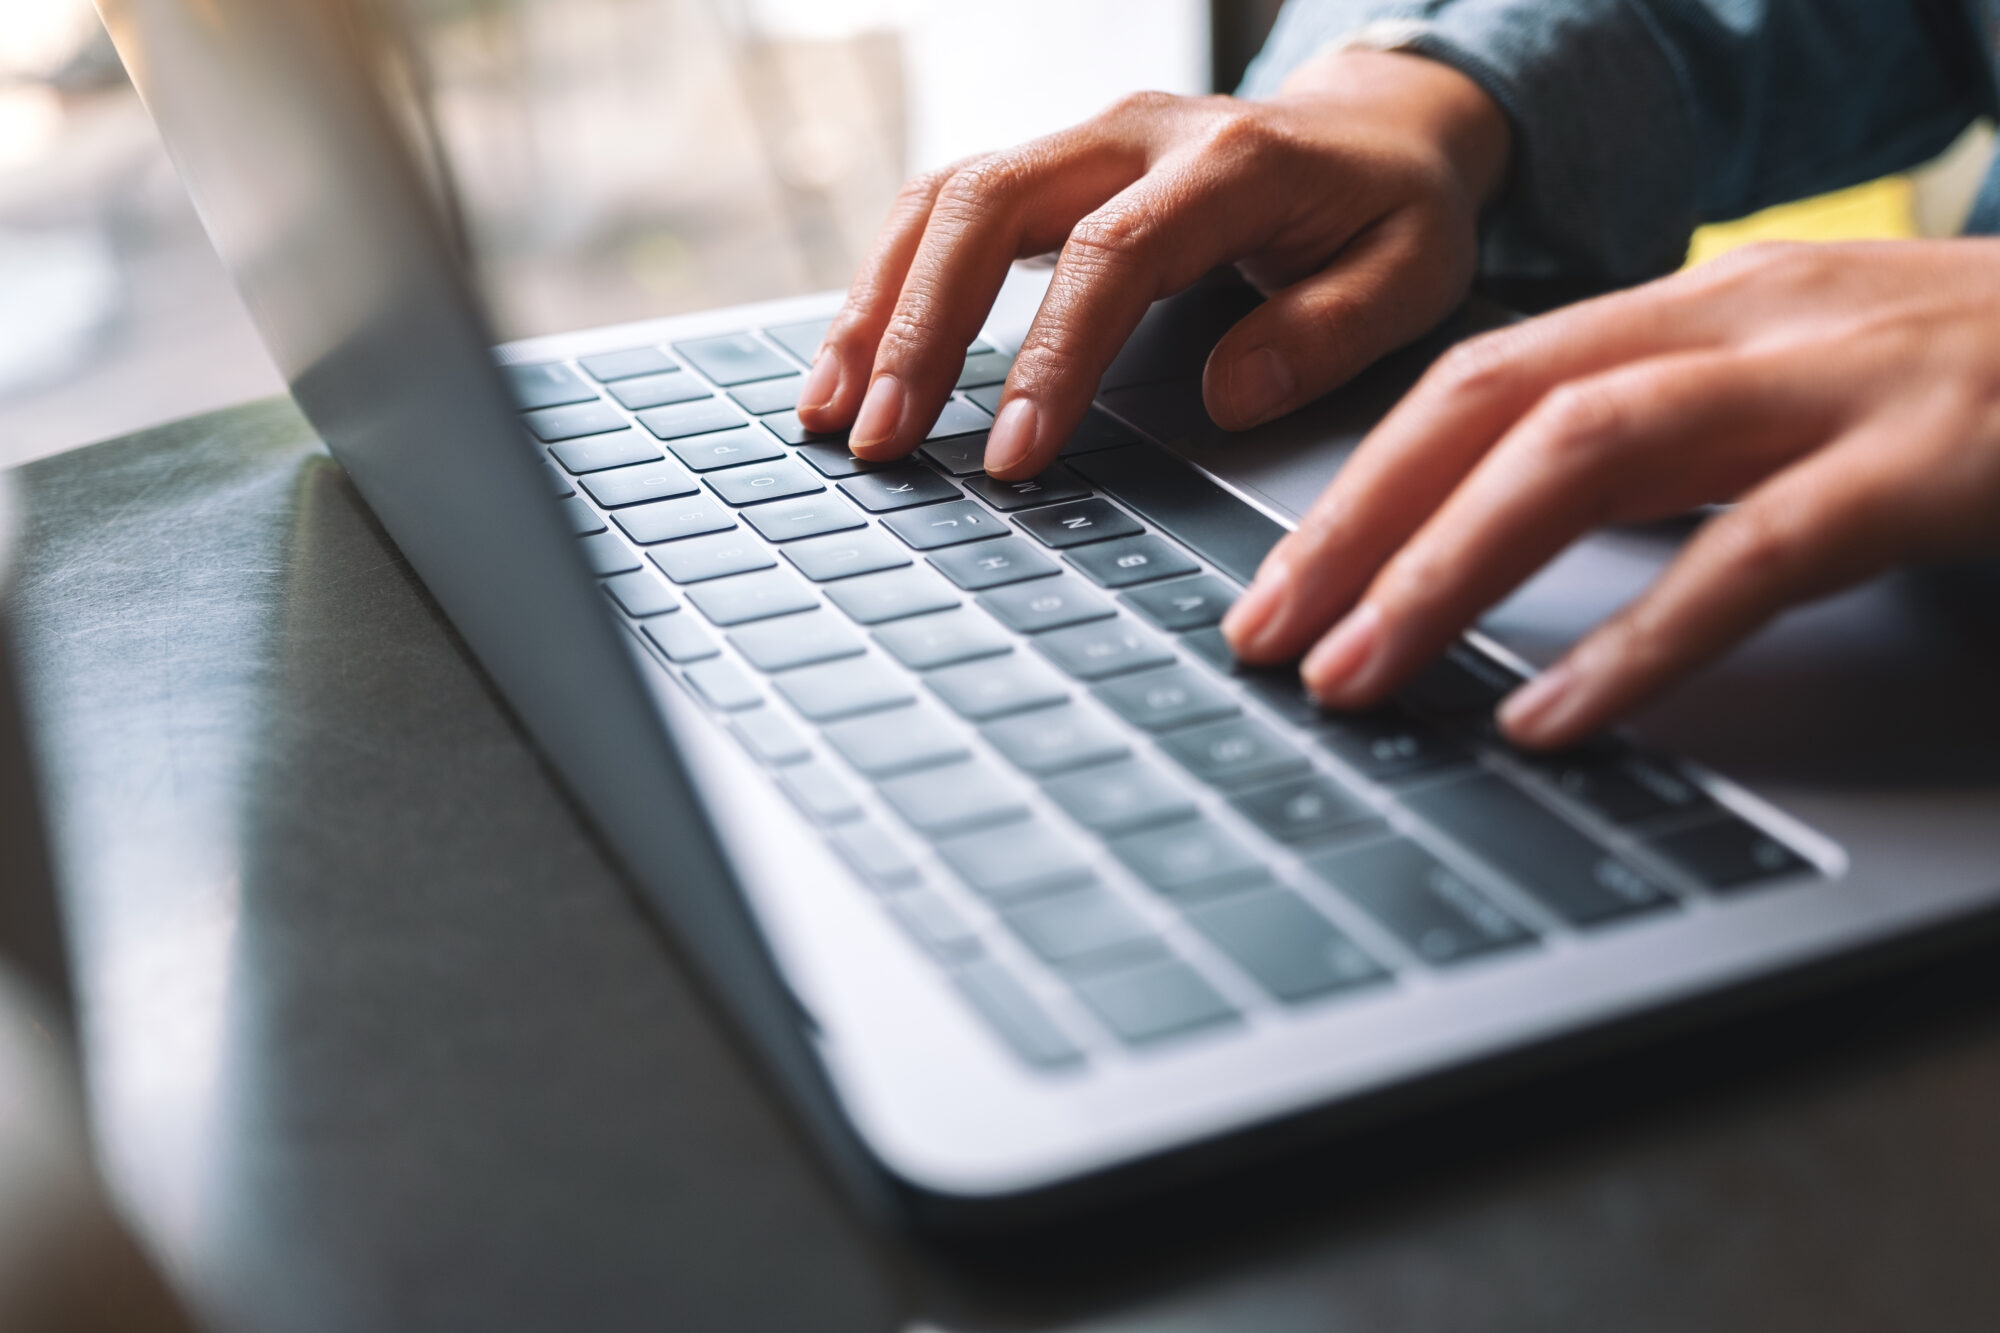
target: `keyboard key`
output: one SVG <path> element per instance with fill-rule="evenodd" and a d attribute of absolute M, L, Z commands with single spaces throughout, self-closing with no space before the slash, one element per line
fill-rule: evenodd
<path fill-rule="evenodd" d="M 1026 818 L 1027 808 L 1015 787 L 984 761 L 968 760 L 942 768 L 930 769 L 881 782 L 879 789 L 885 800 L 918 831 L 937 839 Z"/>
<path fill-rule="evenodd" d="M 968 488 L 1001 512 L 1013 512 L 1037 506 L 1085 498 L 1091 493 L 1065 468 L 1053 467 L 1033 478 L 1014 481 L 1003 481 L 983 475 L 971 477 L 965 483 Z"/>
<path fill-rule="evenodd" d="M 686 598 L 714 624 L 727 627 L 804 610 L 817 605 L 813 593 L 787 574 L 773 570 L 701 584 L 687 591 Z"/>
<path fill-rule="evenodd" d="M 819 433 L 807 430 L 799 419 L 797 411 L 776 412 L 760 418 L 762 424 L 789 445 L 804 445 L 816 442 L 843 446 L 842 453 L 848 439 L 848 432 Z"/>
<path fill-rule="evenodd" d="M 1650 848 L 1696 880 L 1715 890 L 1738 890 L 1814 870 L 1809 862 L 1753 825 L 1730 815 L 1719 820 L 1657 837 L 1649 843 Z"/>
<path fill-rule="evenodd" d="M 595 473 L 582 479 L 582 486 L 598 504 L 606 508 L 618 508 L 641 503 L 693 495 L 699 491 L 698 482 L 676 463 L 662 458 L 655 461 Z"/>
<path fill-rule="evenodd" d="M 983 727 L 981 734 L 1013 764 L 1033 776 L 1044 777 L 1083 767 L 1100 764 L 1128 757 L 1131 751 L 1118 731 L 1103 718 L 1070 704 L 1006 718 Z"/>
<path fill-rule="evenodd" d="M 797 710 L 811 721 L 823 723 L 913 702 L 915 697 L 908 679 L 878 658 L 865 657 L 796 669 L 774 678 L 775 686 Z"/>
<path fill-rule="evenodd" d="M 554 494 L 559 497 L 569 497 L 575 495 L 575 489 L 566 474 L 552 464 L 544 463 L 543 466 L 545 474 Z"/>
<path fill-rule="evenodd" d="M 865 527 L 865 521 L 845 502 L 830 494 L 820 496 L 776 502 L 747 510 L 743 516 L 766 540 L 781 542 Z"/>
<path fill-rule="evenodd" d="M 563 515 L 573 534 L 583 536 L 606 531 L 606 523 L 591 507 L 574 496 L 559 501 Z"/>
<path fill-rule="evenodd" d="M 1263 558 L 1285 531 L 1279 524 L 1201 475 L 1193 466 L 1157 447 L 1141 444 L 1087 454 L 1071 462 L 1077 472 L 1102 491 L 1122 501 L 1143 518 L 1242 585 L 1249 584 Z"/>
<path fill-rule="evenodd" d="M 889 621 L 950 608 L 959 604 L 959 600 L 941 580 L 927 570 L 909 567 L 840 581 L 828 587 L 828 596 L 844 612 L 859 623 L 871 626 Z"/>
<path fill-rule="evenodd" d="M 844 621 L 822 608 L 796 615 L 759 621 L 734 630 L 726 637 L 759 670 L 771 673 L 862 654 L 866 646 Z"/>
<path fill-rule="evenodd" d="M 594 355 L 580 358 L 580 363 L 585 371 L 598 381 L 608 383 L 647 375 L 673 373 L 680 368 L 663 352 L 655 347 L 643 347 Z"/>
<path fill-rule="evenodd" d="M 954 476 L 964 476 L 983 472 L 986 436 L 983 431 L 978 434 L 961 436 L 927 443 L 921 446 L 920 453 L 938 468 Z"/>
<path fill-rule="evenodd" d="M 877 888 L 888 889 L 914 885 L 920 877 L 918 868 L 904 850 L 879 824 L 870 821 L 848 825 L 828 835 L 836 850 L 856 872 Z M 952 912 L 957 929 L 948 932 L 955 937 L 966 937 L 972 934 Z M 939 898 L 938 905 L 945 906 Z"/>
<path fill-rule="evenodd" d="M 635 618 L 643 618 L 677 610 L 678 601 L 658 576 L 649 572 L 639 571 L 608 579 L 604 586 L 607 592 L 626 614 Z"/>
<path fill-rule="evenodd" d="M 1059 567 L 1040 552 L 1019 538 L 1006 537 L 973 547 L 945 550 L 929 557 L 930 563 L 964 590 L 975 591 L 1047 576 L 1059 572 Z"/>
<path fill-rule="evenodd" d="M 584 553 L 587 564 L 593 574 L 603 576 L 624 574 L 641 568 L 641 562 L 629 547 L 607 532 L 582 537 L 579 543 Z"/>
<path fill-rule="evenodd" d="M 803 364 L 811 366 L 832 320 L 828 317 L 765 329 L 764 334 Z"/>
<path fill-rule="evenodd" d="M 922 946 L 947 961 L 962 962 L 976 957 L 980 951 L 979 937 L 958 911 L 939 895 L 922 887 L 911 887 L 889 894 L 885 900 L 892 913 Z"/>
<path fill-rule="evenodd" d="M 1530 759 L 1531 763 L 1567 797 L 1615 824 L 1634 824 L 1668 816 L 1681 816 L 1717 808 L 1712 798 L 1679 770 L 1672 760 L 1615 746 Z"/>
<path fill-rule="evenodd" d="M 612 519 L 629 538 L 643 546 L 730 531 L 736 527 L 733 517 L 705 497 L 692 496 L 623 508 L 613 512 Z"/>
<path fill-rule="evenodd" d="M 1404 796 L 1408 807 L 1448 833 L 1460 845 L 1499 870 L 1571 924 L 1587 925 L 1673 905 L 1673 898 L 1653 880 L 1596 845 L 1590 839 L 1496 775 L 1484 774 L 1442 786 L 1424 788 Z"/>
<path fill-rule="evenodd" d="M 524 411 L 597 401 L 597 392 L 559 362 L 521 365 L 504 365 L 499 368 L 517 407 Z"/>
<path fill-rule="evenodd" d="M 965 738 L 929 705 L 917 704 L 853 719 L 825 729 L 824 737 L 846 761 L 870 778 L 882 778 L 971 757 Z"/>
<path fill-rule="evenodd" d="M 992 416 L 974 403 L 955 397 L 945 403 L 937 419 L 925 437 L 926 441 L 936 441 L 953 437 L 986 432 L 992 424 Z"/>
<path fill-rule="evenodd" d="M 1141 439 L 1137 433 L 1100 410 L 1092 408 L 1059 453 L 1065 458 L 1136 443 Z"/>
<path fill-rule="evenodd" d="M 1396 707 L 1392 706 L 1363 713 L 1320 714 L 1313 735 L 1327 748 L 1372 780 L 1388 783 L 1471 762 L 1469 753 L 1433 726 Z"/>
<path fill-rule="evenodd" d="M 1175 656 L 1152 636 L 1123 619 L 1101 621 L 1051 632 L 1035 639 L 1035 647 L 1062 669 L 1080 680 L 1093 681 L 1127 672 L 1172 665 Z"/>
<path fill-rule="evenodd" d="M 678 612 L 647 621 L 643 628 L 645 633 L 672 662 L 679 663 L 693 662 L 717 655 L 720 649 L 688 612 Z"/>
<path fill-rule="evenodd" d="M 1114 835 L 1194 817 L 1197 810 L 1184 791 L 1151 763 L 1133 760 L 1066 775 L 1046 782 L 1043 789 L 1067 815 L 1099 834 Z"/>
<path fill-rule="evenodd" d="M 1410 950 L 1430 963 L 1441 965 L 1529 943 L 1535 936 L 1505 913 L 1477 888 L 1416 844 L 1401 838 L 1316 857 L 1309 861 L 1315 872 L 1378 920 Z"/>
<path fill-rule="evenodd" d="M 1163 956 L 1165 948 L 1136 912 L 1102 887 L 1088 887 L 1021 904 L 1003 912 L 1003 919 L 1041 959 L 1052 965 L 1073 973 Z"/>
<path fill-rule="evenodd" d="M 628 409 L 636 412 L 681 403 L 687 403 L 712 398 L 712 389 L 695 376 L 682 373 L 669 373 L 631 379 L 610 386 L 613 396 Z"/>
<path fill-rule="evenodd" d="M 773 567 L 776 562 L 762 545 L 738 530 L 676 542 L 649 554 L 669 579 L 678 584 L 687 584 Z"/>
<path fill-rule="evenodd" d="M 1187 917 L 1197 929 L 1274 997 L 1292 1003 L 1382 982 L 1389 974 L 1337 928 L 1292 892 L 1277 889 L 1232 897 L 1189 907 Z"/>
<path fill-rule="evenodd" d="M 1161 741 L 1164 750 L 1200 779 L 1225 790 L 1234 790 L 1306 774 L 1310 767 L 1304 755 L 1257 722 L 1240 718 L 1207 724 L 1168 735 Z"/>
<path fill-rule="evenodd" d="M 819 761 L 809 761 L 780 769 L 779 784 L 807 817 L 820 824 L 834 824 L 853 821 L 863 813 L 847 782 L 828 765 Z"/>
<path fill-rule="evenodd" d="M 883 625 L 873 632 L 877 641 L 908 668 L 921 671 L 1009 652 L 1014 642 L 987 617 L 969 609 L 959 608 L 939 613 L 910 618 Z"/>
<path fill-rule="evenodd" d="M 1217 624 L 1239 595 L 1237 589 L 1214 576 L 1202 575 L 1130 590 L 1122 594 L 1119 600 L 1132 608 L 1161 629 L 1178 632 L 1203 628 Z"/>
<path fill-rule="evenodd" d="M 1111 604 L 1081 581 L 1068 574 L 1053 579 L 1005 586 L 981 594 L 977 601 L 1008 627 L 1022 633 L 1035 633 L 1113 616 L 1115 612 Z"/>
<path fill-rule="evenodd" d="M 1110 842 L 1111 849 L 1148 885 L 1168 897 L 1193 900 L 1262 884 L 1270 880 L 1264 862 L 1237 839 L 1206 819 L 1196 819 L 1121 837 Z"/>
<path fill-rule="evenodd" d="M 1060 678 L 1044 664 L 1012 652 L 1006 656 L 939 669 L 926 676 L 926 683 L 948 706 L 965 718 L 979 723 L 1017 712 L 1050 706 L 1068 699 L 1068 692 Z"/>
<path fill-rule="evenodd" d="M 855 475 L 839 482 L 840 489 L 863 508 L 875 513 L 882 513 L 960 498 L 960 490 L 931 470 L 902 466 Z"/>
<path fill-rule="evenodd" d="M 637 431 L 621 430 L 616 432 L 554 444 L 549 451 L 572 474 L 584 474 L 653 461 L 661 458 L 660 450 Z"/>
<path fill-rule="evenodd" d="M 1081 1052 L 1049 1019 L 1021 984 L 992 959 L 978 959 L 956 970 L 953 975 L 959 989 L 973 1007 L 1023 1061 L 1036 1067 L 1051 1068 L 1078 1063 L 1082 1059 Z"/>
<path fill-rule="evenodd" d="M 803 376 L 793 375 L 750 383 L 729 390 L 729 397 L 754 416 L 796 409 Z"/>
<path fill-rule="evenodd" d="M 955 387 L 961 390 L 1004 383 L 1011 368 L 1013 358 L 1010 354 L 994 351 L 969 354 L 957 379 Z"/>
<path fill-rule="evenodd" d="M 1254 790 L 1232 798 L 1232 804 L 1263 831 L 1283 843 L 1303 843 L 1338 835 L 1353 837 L 1382 827 L 1374 808 L 1323 775 L 1313 775 Z"/>
<path fill-rule="evenodd" d="M 1002 537 L 1006 531 L 1001 522 L 984 509 L 970 501 L 961 500 L 918 509 L 888 514 L 882 523 L 912 548 L 924 551 Z"/>
<path fill-rule="evenodd" d="M 810 443 L 800 446 L 795 453 L 821 475 L 832 479 L 845 478 L 883 470 L 894 465 L 868 463 L 853 456 L 849 450 L 844 439 L 837 443 Z"/>
<path fill-rule="evenodd" d="M 718 657 L 689 666 L 684 673 L 687 679 L 710 705 L 720 711 L 735 711 L 754 707 L 762 702 L 762 696 L 753 680 L 732 663 Z"/>
<path fill-rule="evenodd" d="M 1236 704 L 1210 682 L 1188 667 L 1177 666 L 1105 682 L 1095 687 L 1094 694 L 1128 722 L 1154 733 L 1233 716 L 1240 711 Z"/>
<path fill-rule="evenodd" d="M 990 413 L 997 414 L 1004 391 L 1004 384 L 995 384 L 967 389 L 963 391 L 967 399 L 976 403 Z"/>
<path fill-rule="evenodd" d="M 708 473 L 703 479 L 725 503 L 737 506 L 747 506 L 819 492 L 825 489 L 821 481 L 790 458 L 781 459 Z"/>
<path fill-rule="evenodd" d="M 779 353 L 748 333 L 727 335 L 674 344 L 674 350 L 679 356 L 714 382 L 725 387 L 795 373 L 796 367 Z"/>
<path fill-rule="evenodd" d="M 1236 1020 L 1236 1013 L 1203 978 L 1181 961 L 1166 959 L 1136 967 L 1080 978 L 1073 984 L 1081 997 L 1116 1034 L 1128 1043 L 1141 1044 Z"/>
<path fill-rule="evenodd" d="M 764 706 L 739 713 L 731 722 L 731 729 L 749 752 L 762 763 L 775 767 L 803 761 L 811 756 L 811 750 L 799 730 L 774 708 Z"/>
<path fill-rule="evenodd" d="M 1501 701 L 1522 683 L 1521 676 L 1463 641 L 1454 644 L 1397 691 L 1399 700 L 1425 714 L 1446 717 L 1490 717 Z"/>
<path fill-rule="evenodd" d="M 1076 548 L 1065 557 L 1101 587 L 1116 588 L 1197 573 L 1199 566 L 1183 553 L 1156 536 L 1142 535 Z M 1192 625 L 1166 624 L 1163 628 L 1176 629 L 1197 627 Z"/>
<path fill-rule="evenodd" d="M 570 406 L 553 407 L 524 413 L 522 418 L 536 437 L 545 443 L 549 443 L 629 428 L 628 420 L 612 406 L 596 399 L 594 393 L 590 401 Z"/>
<path fill-rule="evenodd" d="M 1015 522 L 1047 546 L 1060 549 L 1141 533 L 1145 529 L 1136 521 L 1103 499 L 1091 498 L 1042 509 L 1026 511 L 1015 518 Z"/>
<path fill-rule="evenodd" d="M 996 900 L 1011 901 L 1062 888 L 1087 884 L 1093 877 L 1072 839 L 1038 820 L 1027 820 L 939 842 L 938 852 L 973 890 Z"/>
<path fill-rule="evenodd" d="M 704 472 L 748 463 L 761 462 L 783 457 L 786 451 L 769 433 L 755 427 L 735 429 L 670 441 L 667 447 L 682 463 L 695 472 Z"/>
<path fill-rule="evenodd" d="M 638 420 L 652 434 L 663 441 L 745 427 L 747 423 L 741 413 L 719 399 L 710 398 L 659 407 L 639 412 Z"/>

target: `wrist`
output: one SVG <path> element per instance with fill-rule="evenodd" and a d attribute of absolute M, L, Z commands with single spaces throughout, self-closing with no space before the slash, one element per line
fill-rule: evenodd
<path fill-rule="evenodd" d="M 1411 52 L 1334 47 L 1301 64 L 1283 81 L 1276 100 L 1329 104 L 1347 111 L 1366 109 L 1375 120 L 1390 119 L 1437 151 L 1477 212 L 1495 199 L 1505 182 L 1512 149 L 1512 128 L 1503 109 L 1477 82 L 1448 64 Z"/>

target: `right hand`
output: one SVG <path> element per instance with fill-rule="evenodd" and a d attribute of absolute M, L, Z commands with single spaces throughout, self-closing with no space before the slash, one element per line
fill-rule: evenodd
<path fill-rule="evenodd" d="M 1476 265 L 1478 215 L 1504 176 L 1510 133 L 1500 108 L 1464 74 L 1419 56 L 1338 50 L 1305 63 L 1270 102 L 1137 94 L 1081 126 L 921 177 L 907 186 L 828 333 L 800 394 L 799 418 L 809 430 L 849 432 L 852 452 L 873 461 L 904 456 L 920 443 L 951 393 L 967 345 L 977 334 L 1014 259 L 1061 249 L 1047 293 L 1015 360 L 986 449 L 986 471 L 1005 480 L 1029 477 L 1049 466 L 1088 408 L 1102 374 L 1152 302 L 1182 289 L 1219 264 L 1234 262 L 1269 298 L 1226 335 L 1211 353 L 1204 376 L 1204 403 L 1218 426 L 1243 430 L 1309 402 L 1436 324 L 1464 298 Z"/>

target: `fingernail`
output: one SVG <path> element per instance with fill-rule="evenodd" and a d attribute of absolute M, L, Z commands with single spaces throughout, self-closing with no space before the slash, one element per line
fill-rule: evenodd
<path fill-rule="evenodd" d="M 1280 559 L 1267 559 L 1244 595 L 1226 613 L 1221 623 L 1222 631 L 1239 656 L 1253 656 L 1261 650 L 1290 585 L 1292 572 L 1288 563 Z"/>
<path fill-rule="evenodd" d="M 1511 694 L 1498 709 L 1498 721 L 1510 737 L 1524 744 L 1537 744 L 1545 737 L 1555 734 L 1555 726 L 1573 713 L 1578 694 L 1576 690 L 1577 673 L 1567 660 L 1544 671 Z"/>
<path fill-rule="evenodd" d="M 1373 603 L 1363 602 L 1352 610 L 1307 656 L 1301 666 L 1301 674 L 1311 692 L 1322 701 L 1331 702 L 1353 686 L 1376 657 L 1383 629 L 1381 612 Z"/>
<path fill-rule="evenodd" d="M 816 411 L 831 403 L 839 387 L 839 362 L 830 349 L 821 348 L 799 390 L 798 406 L 801 410 Z"/>
<path fill-rule="evenodd" d="M 850 449 L 857 451 L 884 443 L 893 437 L 902 417 L 905 397 L 903 387 L 893 375 L 883 375 L 876 378 L 870 386 L 850 433 Z"/>
<path fill-rule="evenodd" d="M 1019 464 L 1031 454 L 1035 444 L 1039 412 L 1033 399 L 1018 396 L 1004 405 L 989 432 L 984 455 L 985 470 L 991 474 L 1005 471 Z"/>
<path fill-rule="evenodd" d="M 1245 422 L 1257 422 L 1272 414 L 1290 399 L 1296 388 L 1296 380 L 1287 362 L 1275 350 L 1266 347 L 1256 349 L 1239 358 L 1231 372 L 1230 380 L 1231 398 L 1238 414 Z"/>

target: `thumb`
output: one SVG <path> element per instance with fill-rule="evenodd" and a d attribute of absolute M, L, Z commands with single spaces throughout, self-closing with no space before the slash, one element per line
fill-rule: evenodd
<path fill-rule="evenodd" d="M 1455 309 L 1469 289 L 1475 258 L 1473 237 L 1453 246 L 1408 218 L 1386 218 L 1353 239 L 1326 268 L 1275 293 L 1231 329 L 1211 352 L 1204 373 L 1204 402 L 1211 419 L 1226 430 L 1242 430 L 1287 413 L 1341 385 L 1382 356 L 1420 337 Z"/>

